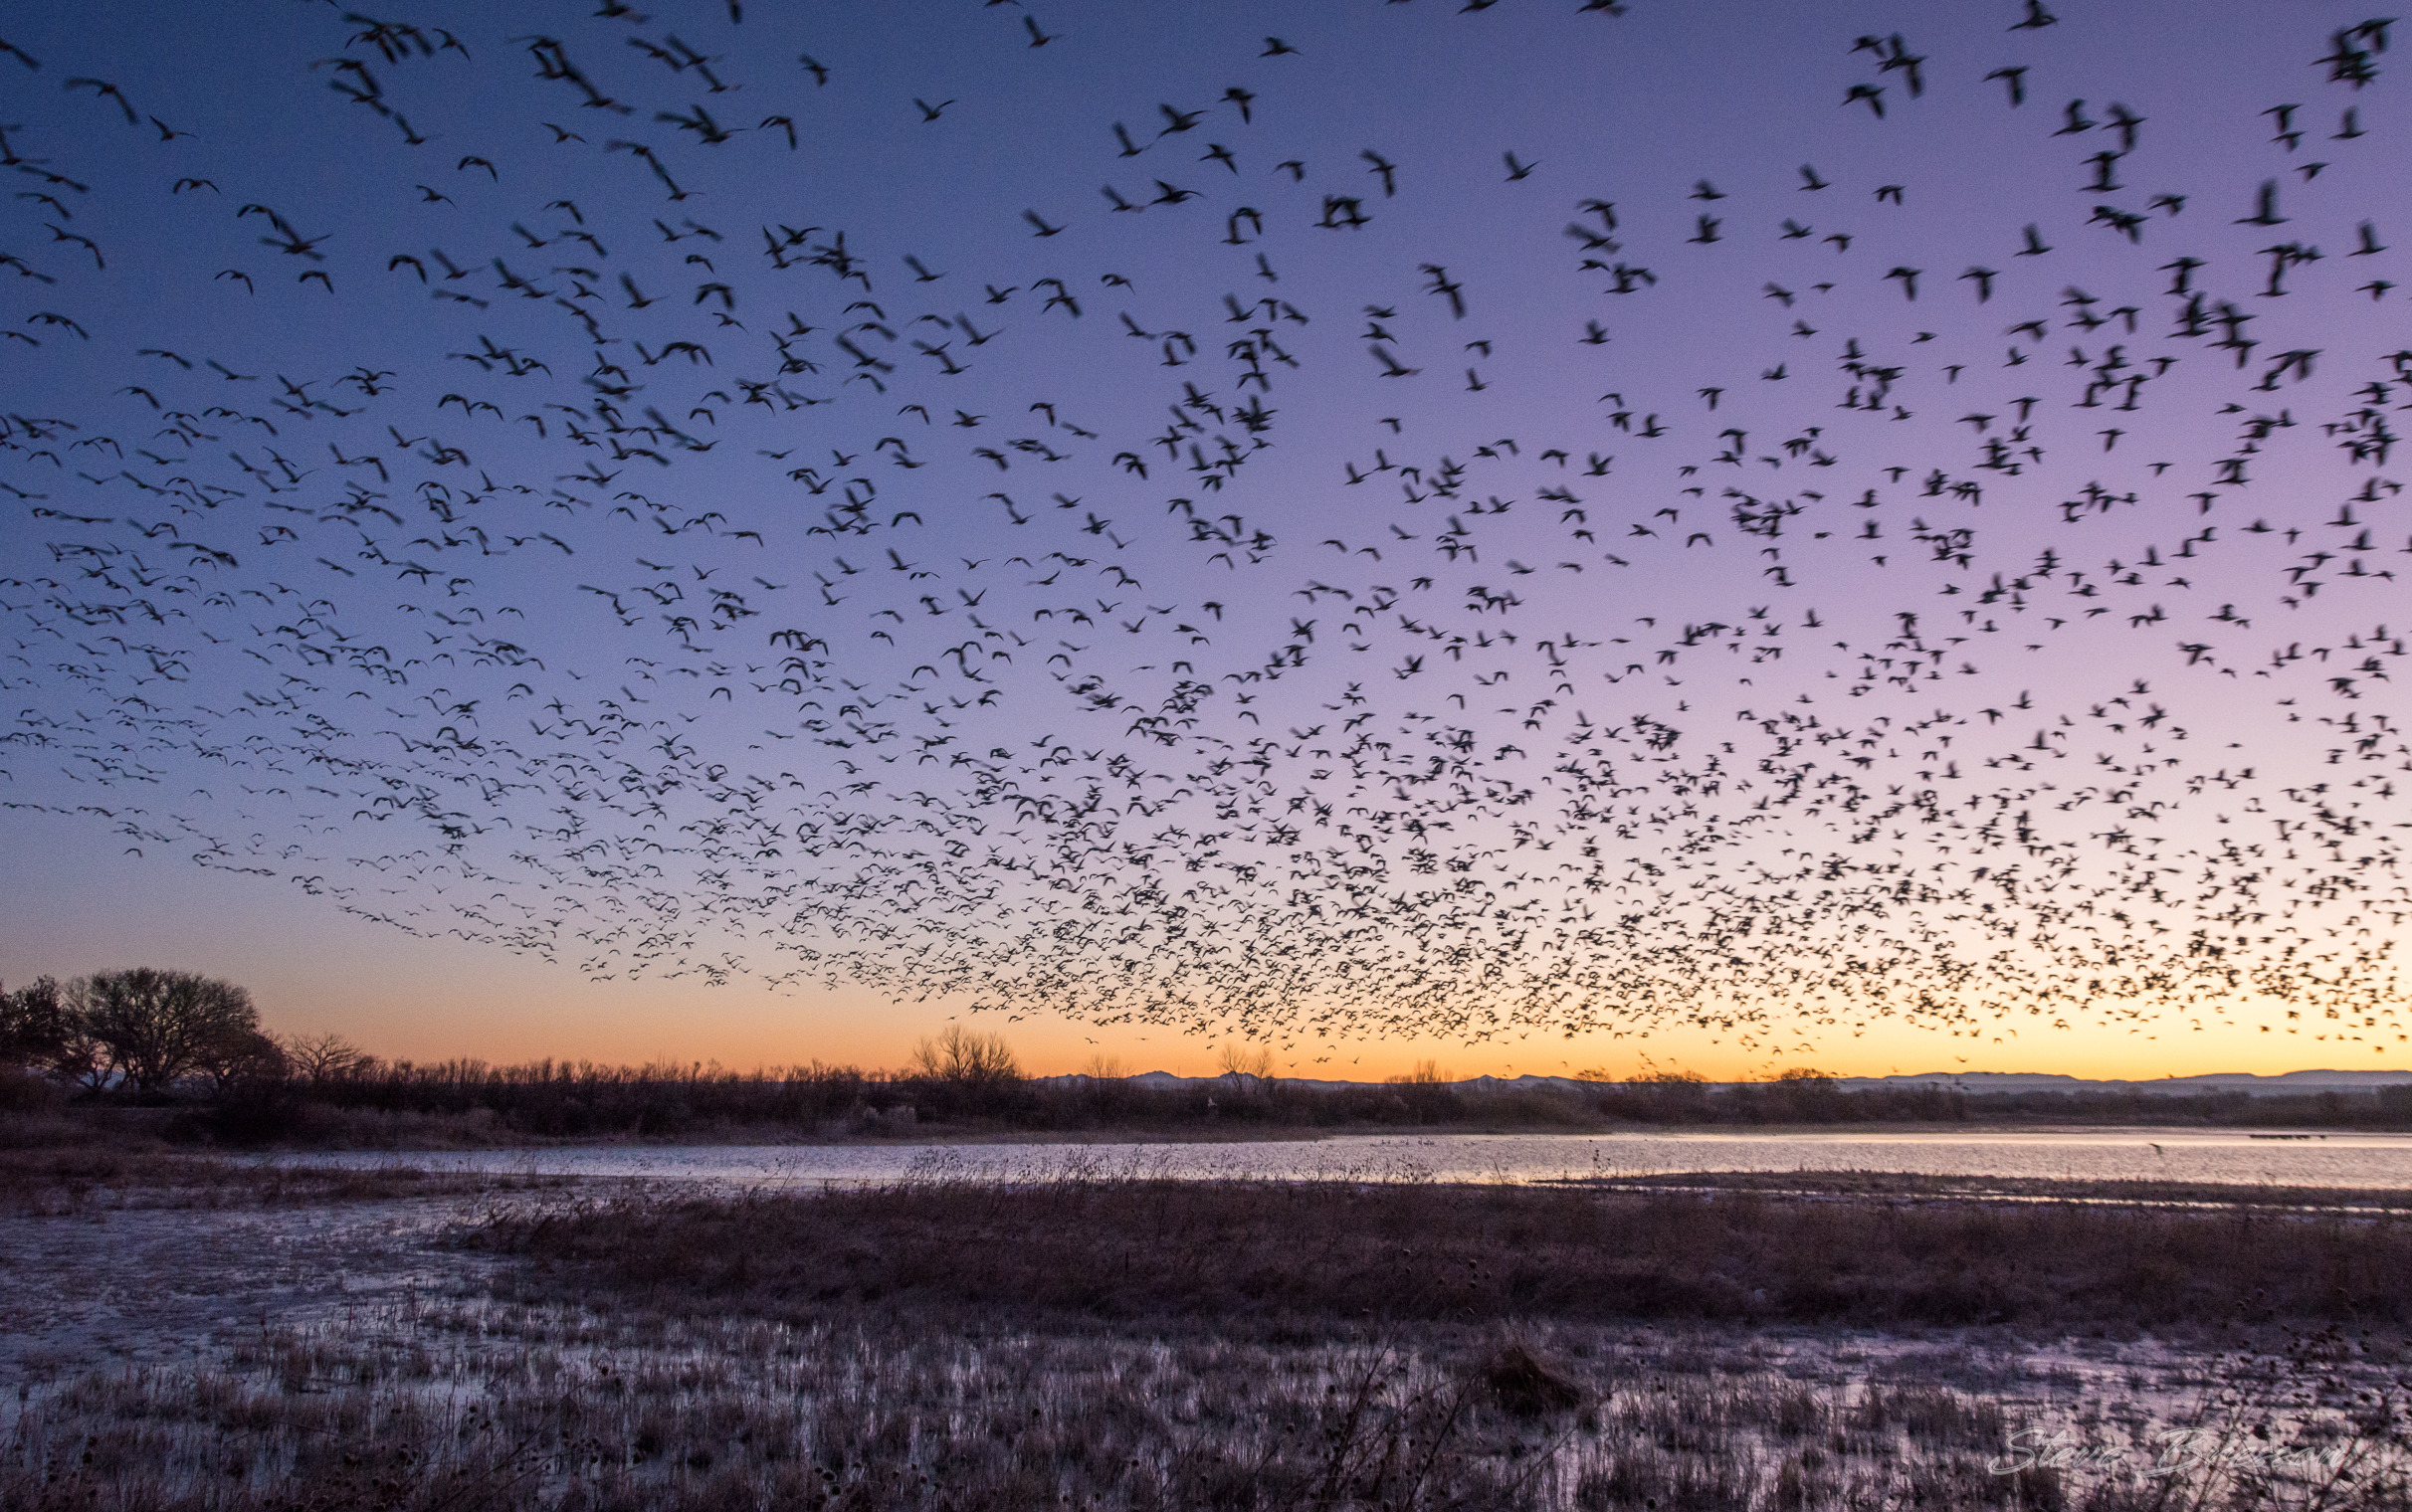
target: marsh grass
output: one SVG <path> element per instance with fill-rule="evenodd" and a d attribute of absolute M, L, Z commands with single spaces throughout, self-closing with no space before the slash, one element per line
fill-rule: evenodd
<path fill-rule="evenodd" d="M 0 1149 L 0 1216 L 51 1217 L 118 1208 L 264 1208 L 554 1191 L 570 1186 L 566 1178 L 460 1172 L 432 1172 L 404 1165 L 354 1168 L 273 1166 L 188 1154 L 137 1139 L 113 1145 L 91 1142 Z"/>
<path fill-rule="evenodd" d="M 0 1508 L 223 1512 L 704 1509 L 1556 1509 L 1625 1512 L 2052 1508 L 2056 1512 L 2407 1512 L 2403 1330 L 2315 1320 L 2406 1274 L 2393 1222 L 2101 1209 L 2034 1211 L 1440 1186 L 1401 1166 L 1330 1184 L 1185 1184 L 1078 1158 L 1011 1176 L 940 1157 L 887 1188 L 695 1202 L 544 1193 L 515 1204 L 446 1204 L 457 1280 L 215 1332 L 191 1358 L 136 1368 L 33 1364 L 0 1390 Z M 2070 1307 L 2015 1328 L 1931 1327 L 1881 1296 L 1917 1268 L 1964 1271 L 1983 1304 L 2072 1286 Z M 2170 1346 L 2137 1334 L 2160 1258 L 2203 1269 L 2208 1299 L 2245 1294 L 2251 1320 Z M 1802 1306 L 1783 1289 L 1818 1273 L 1844 1288 Z M 254 1213 L 207 1211 L 188 1222 L 257 1228 Z M 57 1223 L 134 1223 L 102 1211 Z"/>
<path fill-rule="evenodd" d="M 2218 1368 L 2191 1413 L 2157 1419 L 2144 1409 L 2091 1413 L 2070 1440 L 2083 1454 L 2071 1468 L 2004 1457 L 2031 1411 L 1910 1367 L 1843 1374 L 1799 1351 L 1772 1359 L 1725 1336 L 1568 1328 L 1422 1326 L 1280 1342 L 1084 1328 L 954 1327 L 907 1312 L 848 1306 L 806 1324 L 548 1302 L 464 1298 L 244 1337 L 210 1366 L 98 1373 L 30 1384 L 0 1410 L 0 1504 L 13 1508 L 302 1509 L 847 1509 L 1560 1508 L 1579 1512 L 1859 1508 L 2243 1509 L 2405 1508 L 2401 1419 L 2369 1398 L 2367 1369 L 2305 1349 Z M 2219 1452 L 2268 1443 L 2318 1451 L 2267 1463 Z M 2192 1460 L 2163 1471 L 2169 1427 L 2192 1432 Z"/>
<path fill-rule="evenodd" d="M 1847 1199 L 2067 1202 L 2235 1209 L 2241 1205 L 2257 1209 L 2412 1211 L 2412 1190 L 2286 1186 L 2272 1182 L 2243 1186 L 2231 1183 L 1940 1175 L 1909 1172 L 1801 1170 L 1611 1174 L 1566 1178 L 1554 1183 L 1600 1191 L 1651 1192 L 1755 1192 L 1772 1196 Z"/>
<path fill-rule="evenodd" d="M 2412 1321 L 2412 1222 L 2398 1217 L 2063 1205 L 1807 1201 L 1752 1194 L 1637 1193 L 1384 1180 L 1298 1183 L 1177 1181 L 1075 1159 L 1005 1179 L 941 1157 L 890 1186 L 682 1200 L 646 1198 L 500 1222 L 475 1240 L 591 1286 L 665 1306 L 797 1318 L 834 1303 L 891 1303 L 947 1311 L 1199 1322 L 1223 1329 L 1330 1321 L 1463 1323 L 1513 1320 L 1721 1319 L 1879 1327 L 1957 1325 L 2191 1327 L 2297 1319 L 2400 1326 Z"/>

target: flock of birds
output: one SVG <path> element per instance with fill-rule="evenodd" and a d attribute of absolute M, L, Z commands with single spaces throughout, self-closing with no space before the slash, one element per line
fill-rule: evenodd
<path fill-rule="evenodd" d="M 838 984 L 1092 1020 L 1305 1037 L 1616 1033 L 1689 1023 L 1765 1051 L 1838 1040 L 1890 1016 L 1984 1040 L 2086 1027 L 2157 1035 L 2221 1024 L 2381 1051 L 2404 1039 L 2393 945 L 2412 907 L 2402 867 L 2406 524 L 2389 418 L 2412 399 L 2412 352 L 2380 216 L 2391 22 L 2309 23 L 2216 141 L 2153 145 L 2157 109 L 2065 94 L 2048 45 L 2083 20 L 2067 0 L 2004 4 L 1983 55 L 1891 33 L 1835 36 L 1813 115 L 1768 136 L 1879 159 L 1944 99 L 2069 181 L 2003 241 L 1933 204 L 1952 186 L 1802 165 L 1668 195 L 1590 142 L 1495 142 L 1440 163 L 1303 117 L 1339 64 L 1300 37 L 1224 37 L 1225 89 L 1145 108 L 1067 20 L 963 0 L 972 85 L 850 97 L 849 37 L 788 49 L 736 2 L 573 7 L 477 31 L 305 2 L 265 23 L 309 57 L 208 121 L 166 120 L 156 36 L 0 40 L 0 802 L 88 816 L 137 850 L 283 882 L 349 914 L 618 974 Z M 1041 66 L 1095 134 L 1024 162 L 966 206 L 891 163 L 886 194 L 831 202 L 835 99 L 911 154 L 978 114 L 977 79 Z M 1558 0 L 1565 56 L 1623 60 L 1649 5 Z M 1366 6 L 1345 25 L 1404 27 L 1445 56 L 1499 4 Z M 228 143 L 246 110 L 305 122 L 275 154 Z M 1479 143 L 1484 104 L 1448 122 Z"/>

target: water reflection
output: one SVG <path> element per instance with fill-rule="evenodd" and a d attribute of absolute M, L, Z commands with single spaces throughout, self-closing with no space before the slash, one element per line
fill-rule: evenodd
<path fill-rule="evenodd" d="M 1352 1135 L 1318 1140 L 1197 1144 L 855 1144 L 775 1146 L 582 1146 L 456 1152 L 332 1152 L 275 1158 L 296 1165 L 371 1166 L 404 1163 L 425 1169 L 648 1179 L 743 1187 L 897 1181 L 914 1174 L 1009 1175 L 1076 1165 L 1185 1179 L 1244 1178 L 1346 1180 L 1409 1176 L 1445 1181 L 1507 1182 L 1705 1171 L 1861 1171 L 1958 1177 L 2098 1181 L 2140 1180 L 2278 1186 L 2412 1189 L 2412 1135 L 2331 1133 L 2281 1139 L 2239 1131 L 2123 1128 L 2049 1132 L 1870 1132 Z"/>

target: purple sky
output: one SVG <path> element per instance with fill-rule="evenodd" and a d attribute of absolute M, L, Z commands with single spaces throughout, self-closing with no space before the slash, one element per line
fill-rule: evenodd
<path fill-rule="evenodd" d="M 1097 1052 L 1186 1070 L 1246 1035 L 1304 1072 L 1444 1056 L 1458 1069 L 2051 1068 L 2111 1073 L 2387 1065 L 2405 1053 L 2391 947 L 2401 927 L 2403 522 L 2389 430 L 2407 388 L 2399 93 L 2391 29 L 2331 4 L 2027 6 L 1542 4 L 753 6 L 412 8 L 371 27 L 320 4 L 79 7 L 10 21 L 0 349 L 0 692 L 7 981 L 154 959 L 250 982 L 280 1026 L 338 1029 L 391 1052 L 890 1060 L 945 1017 L 988 1006 L 1049 1069 Z"/>

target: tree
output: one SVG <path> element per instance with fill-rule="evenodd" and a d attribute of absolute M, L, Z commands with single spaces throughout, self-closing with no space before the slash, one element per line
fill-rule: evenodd
<path fill-rule="evenodd" d="M 1273 1071 L 1273 1058 L 1270 1049 L 1262 1046 L 1254 1047 L 1226 1042 L 1218 1048 L 1218 1062 L 1224 1074 L 1237 1078 L 1244 1083 L 1251 1078 L 1261 1082 L 1271 1080 Z"/>
<path fill-rule="evenodd" d="M 315 1085 L 358 1077 L 369 1073 L 378 1063 L 377 1058 L 332 1032 L 313 1036 L 294 1036 L 282 1041 L 282 1048 L 292 1072 Z"/>
<path fill-rule="evenodd" d="M 0 1067 L 15 1069 L 33 1067 L 49 1070 L 57 1067 L 68 1047 L 74 1027 L 59 982 L 47 976 L 12 992 L 0 992 Z"/>
<path fill-rule="evenodd" d="M 1022 1075 L 1015 1056 L 1001 1035 L 983 1034 L 951 1023 L 932 1040 L 921 1040 L 912 1052 L 913 1067 L 921 1076 L 962 1086 L 983 1087 L 1019 1081 Z"/>
<path fill-rule="evenodd" d="M 110 1055 L 105 1045 L 92 1033 L 93 998 L 89 979 L 80 977 L 65 983 L 61 991 L 63 1013 L 66 1029 L 64 1040 L 53 1061 L 53 1073 L 91 1093 L 105 1090 L 113 1078 Z"/>
<path fill-rule="evenodd" d="M 234 1067 L 256 1061 L 261 1035 L 258 1014 L 245 988 L 188 972 L 139 968 L 95 974 L 83 983 L 87 996 L 86 1022 L 90 1035 L 105 1051 L 109 1068 L 144 1093 L 162 1092 L 195 1071 L 208 1070 L 222 1076 Z"/>
<path fill-rule="evenodd" d="M 195 1058 L 194 1070 L 209 1077 L 220 1094 L 240 1083 L 283 1082 L 291 1073 L 292 1067 L 285 1046 L 272 1036 L 255 1029 L 231 1031 L 210 1040 Z"/>
<path fill-rule="evenodd" d="M 1003 1113 L 1024 1093 L 1025 1085 L 1016 1057 L 1001 1036 L 973 1031 L 958 1025 L 948 1025 L 932 1040 L 919 1040 L 912 1052 L 912 1067 L 930 1111 L 942 1116 L 962 1114 L 989 1116 Z"/>

